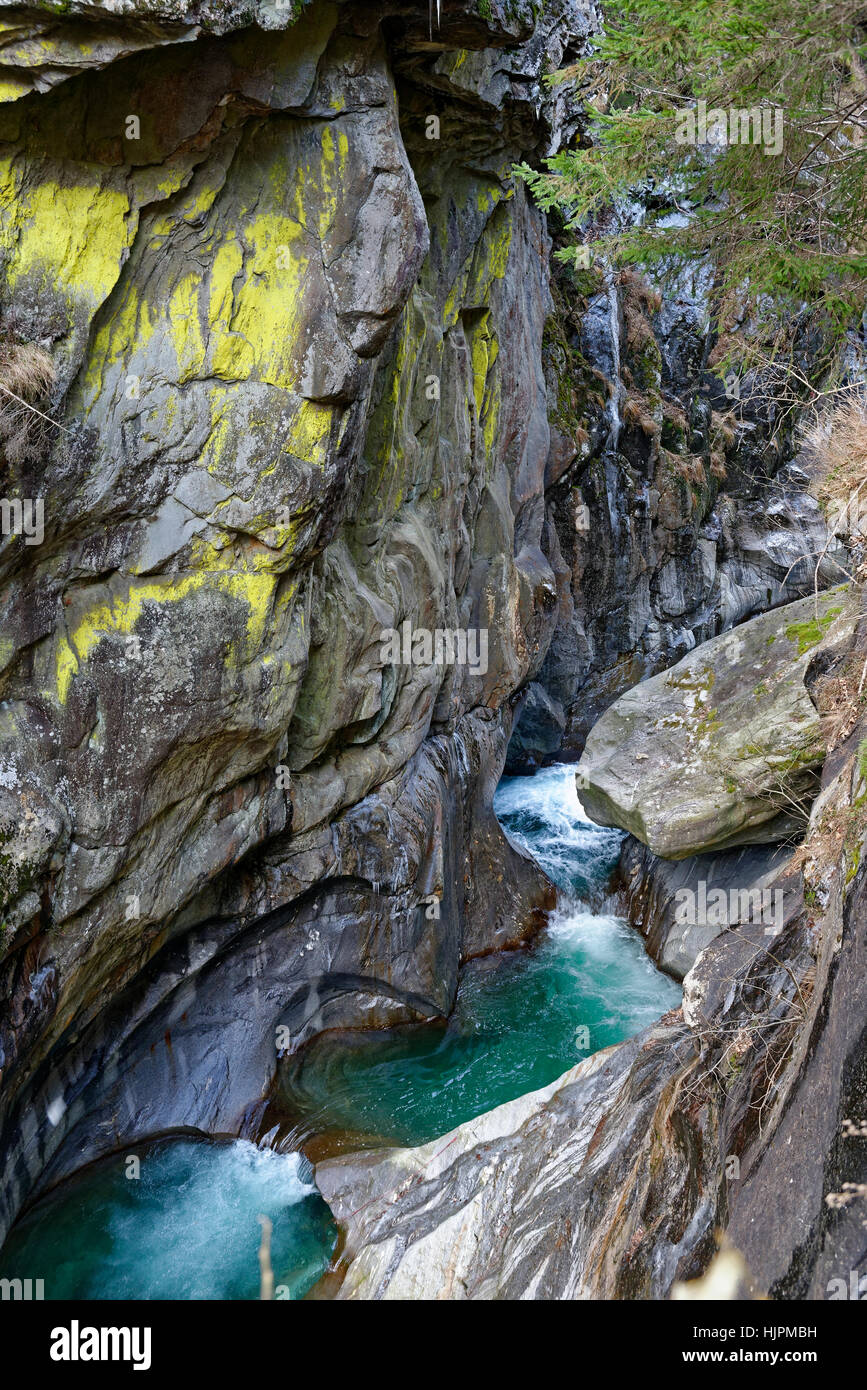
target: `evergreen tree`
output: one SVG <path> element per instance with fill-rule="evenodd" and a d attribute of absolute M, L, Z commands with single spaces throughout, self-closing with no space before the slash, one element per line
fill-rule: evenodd
<path fill-rule="evenodd" d="M 867 268 L 867 10 L 864 0 L 613 0 L 605 6 L 605 30 L 588 58 L 548 79 L 574 82 L 587 103 L 592 122 L 580 146 L 557 153 L 540 172 L 522 164 L 518 169 L 544 209 L 559 208 L 570 231 L 618 261 L 674 268 L 686 258 L 711 256 L 717 273 L 717 308 L 720 324 L 792 313 L 801 327 L 821 328 L 824 342 L 835 342 L 864 309 Z M 617 213 L 637 194 L 644 209 L 638 225 Z M 575 243 L 557 253 L 564 259 L 581 258 Z"/>

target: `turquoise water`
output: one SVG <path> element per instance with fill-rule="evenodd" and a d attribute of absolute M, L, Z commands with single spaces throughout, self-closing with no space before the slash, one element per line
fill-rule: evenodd
<path fill-rule="evenodd" d="M 573 768 L 555 766 L 531 778 L 505 779 L 494 802 L 501 822 L 513 839 L 533 854 L 559 888 L 558 908 L 533 947 L 472 962 L 463 972 L 454 1014 L 447 1025 L 389 1034 L 322 1035 L 282 1072 L 281 1095 L 290 1108 L 295 1144 L 315 1137 L 333 1150 L 376 1143 L 422 1143 L 489 1108 L 546 1084 L 592 1052 L 634 1034 L 681 1000 L 680 988 L 653 967 L 636 932 L 598 905 L 619 852 L 621 835 L 590 824 L 576 799 Z M 300 1154 L 258 1149 L 245 1140 L 221 1143 L 183 1138 L 140 1149 L 141 1177 L 126 1178 L 124 1157 L 104 1161 L 55 1190 L 18 1223 L 0 1253 L 0 1277 L 44 1278 L 46 1299 L 257 1299 L 260 1212 L 273 1219 L 272 1262 L 280 1297 L 302 1298 L 327 1267 L 337 1236 L 330 1212 L 313 1187 Z"/>
<path fill-rule="evenodd" d="M 326 1269 L 337 1235 L 331 1212 L 302 1171 L 306 1165 L 300 1155 L 260 1150 L 244 1139 L 225 1143 L 174 1139 L 140 1150 L 140 1178 L 126 1178 L 124 1157 L 104 1161 L 50 1194 L 16 1225 L 0 1253 L 0 1277 L 43 1278 L 45 1299 L 243 1300 L 259 1297 L 260 1212 L 272 1218 L 271 1259 L 280 1298 L 301 1298 Z"/>
<path fill-rule="evenodd" d="M 281 1094 L 295 1121 L 297 1139 L 330 1134 L 333 1148 L 348 1150 L 361 1144 L 425 1142 L 484 1111 L 549 1083 L 589 1054 L 633 1035 L 682 1001 L 680 988 L 652 964 L 637 933 L 616 916 L 588 908 L 586 898 L 601 895 L 618 857 L 622 835 L 589 823 L 576 797 L 573 767 L 555 766 L 528 778 L 503 779 L 494 802 L 498 817 L 513 839 L 533 854 L 560 889 L 558 907 L 544 933 L 531 948 L 473 962 L 463 972 L 454 1013 L 447 1025 L 380 1034 L 324 1034 L 282 1069 Z"/>

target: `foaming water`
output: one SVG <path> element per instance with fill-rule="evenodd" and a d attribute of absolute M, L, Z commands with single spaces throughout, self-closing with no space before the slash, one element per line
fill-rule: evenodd
<path fill-rule="evenodd" d="M 500 822 L 513 839 L 532 855 L 567 898 L 586 899 L 606 884 L 616 864 L 623 836 L 620 831 L 598 826 L 586 816 L 577 795 L 574 765 L 554 765 L 527 777 L 502 778 L 495 796 L 494 807 Z"/>
<path fill-rule="evenodd" d="M 534 856 L 558 887 L 558 906 L 532 948 L 495 955 L 470 963 L 462 973 L 455 1009 L 447 1025 L 386 1033 L 324 1034 L 281 1068 L 281 1094 L 296 1127 L 296 1139 L 315 1137 L 332 1148 L 423 1143 L 488 1109 L 547 1084 L 589 1054 L 633 1035 L 680 1001 L 680 989 L 651 963 L 637 934 L 621 919 L 588 906 L 602 901 L 623 837 L 588 821 L 576 797 L 573 767 L 556 766 L 528 778 L 503 779 L 494 802 L 499 819 L 514 842 Z M 302 1298 L 327 1268 L 337 1233 L 329 1210 L 309 1180 L 299 1154 L 259 1150 L 246 1141 L 218 1142 L 168 1139 L 140 1150 L 141 1177 L 127 1178 L 125 1156 L 117 1156 L 87 1170 L 47 1196 L 14 1228 L 0 1254 L 0 1278 L 44 1279 L 46 1299 L 249 1299 L 258 1297 L 259 1213 L 273 1220 L 272 1263 L 280 1297 Z"/>
<path fill-rule="evenodd" d="M 127 1177 L 125 1155 L 101 1162 L 47 1195 L 13 1230 L 0 1253 L 0 1277 L 44 1279 L 45 1299 L 146 1299 L 153 1300 L 256 1299 L 259 1295 L 260 1212 L 272 1219 L 271 1260 L 281 1298 L 300 1298 L 325 1271 L 336 1240 L 336 1228 L 328 1208 L 304 1173 L 301 1155 L 260 1150 L 244 1139 L 225 1143 L 173 1139 L 137 1151 L 140 1157 L 140 1178 Z"/>
<path fill-rule="evenodd" d="M 495 797 L 495 812 L 512 840 L 535 857 L 559 889 L 557 910 L 532 948 L 474 961 L 462 973 L 455 1009 L 447 1025 L 382 1034 L 323 1035 L 284 1068 L 281 1091 L 303 1134 L 330 1134 L 335 1148 L 382 1143 L 417 1144 L 433 1138 L 489 1108 L 549 1083 L 582 1058 L 634 1034 L 681 1001 L 680 987 L 653 966 L 638 936 L 621 918 L 589 910 L 588 899 L 601 900 L 618 857 L 622 834 L 592 824 L 577 801 L 574 767 L 559 765 L 527 777 L 503 779 Z"/>

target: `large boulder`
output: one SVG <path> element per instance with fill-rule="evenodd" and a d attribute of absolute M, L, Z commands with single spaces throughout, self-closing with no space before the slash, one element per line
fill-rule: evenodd
<path fill-rule="evenodd" d="M 697 647 L 671 669 L 635 686 L 612 705 L 592 729 L 577 769 L 578 793 L 585 810 L 597 823 L 624 828 L 663 858 L 680 859 L 707 851 L 783 840 L 805 829 L 805 811 L 814 795 L 825 749 L 820 717 L 804 685 L 805 672 L 817 645 L 855 627 L 856 613 L 843 586 L 766 613 Z"/>

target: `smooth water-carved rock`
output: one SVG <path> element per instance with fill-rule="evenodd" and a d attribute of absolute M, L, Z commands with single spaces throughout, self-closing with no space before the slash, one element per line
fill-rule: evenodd
<path fill-rule="evenodd" d="M 584 1262 L 595 1219 L 611 1195 L 606 1169 L 617 1150 L 625 1149 L 638 1128 L 651 1122 L 657 1097 L 649 1085 L 626 1101 L 623 1093 L 642 1046 L 663 1038 L 668 1046 L 666 1069 L 671 1077 L 690 1052 L 689 1036 L 677 1014 L 670 1016 L 652 1033 L 598 1053 L 544 1089 L 505 1104 L 422 1147 L 339 1157 L 316 1165 L 315 1181 L 334 1212 L 344 1236 L 340 1268 L 346 1272 L 336 1297 L 343 1299 L 543 1299 L 588 1297 L 589 1272 Z"/>
<path fill-rule="evenodd" d="M 734 630 L 702 644 L 670 670 L 633 687 L 605 712 L 591 732 L 577 770 L 578 794 L 587 813 L 599 823 L 626 829 L 663 858 L 677 859 L 739 845 L 775 842 L 803 830 L 826 749 L 819 714 L 804 685 L 804 675 L 815 649 L 826 634 L 834 640 L 833 623 L 852 633 L 858 613 L 842 587 L 799 601 L 753 619 Z"/>
<path fill-rule="evenodd" d="M 543 482 L 550 438 L 540 349 L 549 302 L 545 221 L 509 174 L 514 161 L 554 147 L 578 110 L 561 92 L 547 101 L 542 76 L 577 55 L 596 19 L 589 3 L 451 5 L 431 38 L 427 6 L 312 3 L 292 8 L 139 4 L 129 19 L 72 1 L 61 22 L 30 6 L 22 46 L 5 45 L 0 127 L 1 333 L 49 353 L 56 382 L 40 405 L 57 424 L 46 448 L 4 459 L 3 492 L 44 499 L 43 543 L 0 537 L 0 885 L 2 896 L 0 1054 L 5 1224 L 47 1168 L 57 1175 L 156 1124 L 252 1132 L 277 1062 L 276 1026 L 285 1024 L 296 1047 L 317 1028 L 406 1022 L 449 1012 L 462 959 L 525 939 L 551 895 L 543 874 L 503 838 L 490 807 L 511 727 L 514 695 L 540 667 L 555 621 L 556 581 L 546 555 Z M 407 622 L 413 630 L 485 633 L 485 662 L 392 661 L 384 639 Z M 93 1059 L 123 1058 L 129 1082 Z M 163 1022 L 173 1045 L 148 1051 Z"/>
<path fill-rule="evenodd" d="M 783 889 L 778 886 L 795 851 L 783 845 L 755 846 L 698 855 L 675 861 L 658 857 L 632 836 L 624 842 L 618 867 L 618 879 L 629 920 L 644 936 L 648 952 L 659 967 L 680 980 L 688 973 L 703 950 L 723 931 L 760 920 L 772 933 L 788 910 Z"/>

